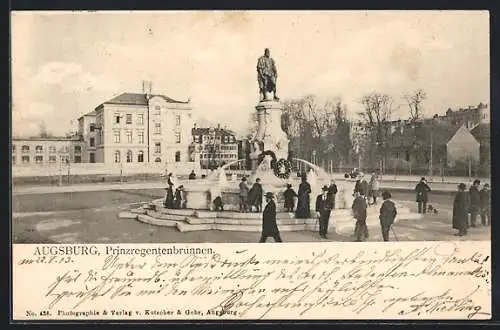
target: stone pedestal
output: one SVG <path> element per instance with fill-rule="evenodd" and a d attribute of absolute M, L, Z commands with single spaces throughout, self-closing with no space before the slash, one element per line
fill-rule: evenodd
<path fill-rule="evenodd" d="M 283 105 L 277 101 L 269 101 L 265 100 L 258 103 L 256 108 L 258 115 L 258 129 L 254 140 L 256 140 L 264 143 L 264 151 L 270 150 L 275 153 L 277 159 L 283 158 L 287 160 L 288 154 L 288 137 L 281 127 L 281 118 L 283 111 Z"/>

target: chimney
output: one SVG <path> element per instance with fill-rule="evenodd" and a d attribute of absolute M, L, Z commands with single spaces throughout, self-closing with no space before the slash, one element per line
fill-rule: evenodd
<path fill-rule="evenodd" d="M 151 95 L 152 91 L 152 82 L 150 81 L 142 81 L 142 90 L 143 94 L 147 95 L 147 96 Z"/>

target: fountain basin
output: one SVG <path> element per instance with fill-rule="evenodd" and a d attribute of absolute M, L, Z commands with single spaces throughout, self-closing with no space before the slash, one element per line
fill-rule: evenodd
<path fill-rule="evenodd" d="M 187 209 L 204 210 L 212 210 L 213 207 L 212 202 L 215 197 L 211 197 L 211 188 L 218 183 L 209 181 L 203 181 L 199 182 L 189 182 L 183 183 L 184 187 Z M 239 204 L 240 200 L 239 193 L 239 181 L 235 182 L 228 182 L 220 187 L 222 200 L 224 205 L 224 210 L 229 211 L 239 211 Z M 335 197 L 335 204 L 337 209 L 350 209 L 353 201 L 352 193 L 354 188 L 355 182 L 350 180 L 336 182 L 338 191 Z M 284 198 L 283 194 L 286 188 L 287 183 L 291 183 L 293 188 L 297 193 L 300 181 L 292 179 L 282 183 L 269 185 L 262 181 L 263 192 L 273 192 L 275 196 L 275 201 L 277 205 L 277 212 L 284 212 Z M 310 207 L 313 212 L 315 208 L 316 195 L 321 194 L 321 186 L 330 184 L 329 182 L 318 181 L 316 184 L 311 186 L 312 192 L 310 195 Z M 249 188 L 252 186 L 249 183 Z"/>

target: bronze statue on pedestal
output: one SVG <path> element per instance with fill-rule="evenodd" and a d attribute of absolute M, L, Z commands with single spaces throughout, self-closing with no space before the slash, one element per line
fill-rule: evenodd
<path fill-rule="evenodd" d="M 257 66 L 258 80 L 260 96 L 260 101 L 266 100 L 266 93 L 273 93 L 273 98 L 275 101 L 279 101 L 276 91 L 277 71 L 274 59 L 270 58 L 270 49 L 266 48 L 263 56 L 258 59 Z"/>

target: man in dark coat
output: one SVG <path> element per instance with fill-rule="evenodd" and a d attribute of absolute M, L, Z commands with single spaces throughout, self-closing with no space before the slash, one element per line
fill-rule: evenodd
<path fill-rule="evenodd" d="M 189 175 L 188 179 L 190 180 L 194 180 L 196 179 L 196 175 L 193 169 Z"/>
<path fill-rule="evenodd" d="M 164 204 L 165 207 L 170 209 L 174 207 L 174 192 L 172 187 L 173 187 L 171 183 L 169 183 L 169 187 L 167 188 L 166 189 L 166 194 Z"/>
<path fill-rule="evenodd" d="M 394 201 L 390 200 L 391 196 L 390 192 L 385 191 L 381 194 L 384 201 L 381 206 L 379 218 L 380 222 L 383 239 L 385 242 L 389 241 L 389 232 L 392 225 L 393 224 L 397 214 L 397 210 Z"/>
<path fill-rule="evenodd" d="M 183 185 L 179 185 L 181 186 L 177 187 L 175 192 L 174 207 L 176 209 L 182 209 L 186 208 L 186 201 L 183 188 Z"/>
<path fill-rule="evenodd" d="M 284 207 L 287 212 L 293 212 L 293 211 L 295 207 L 295 199 L 297 196 L 296 192 L 293 189 L 291 184 L 287 184 L 287 188 L 284 193 Z"/>
<path fill-rule="evenodd" d="M 327 239 L 328 225 L 331 212 L 331 208 L 332 204 L 328 196 L 328 192 L 329 188 L 325 185 L 322 189 L 322 194 L 318 195 L 316 199 L 316 212 L 319 219 L 319 234 L 321 238 Z"/>
<path fill-rule="evenodd" d="M 299 186 L 298 193 L 298 201 L 296 210 L 295 215 L 296 218 L 310 218 L 310 194 L 312 190 L 310 185 L 307 181 L 305 173 L 303 174 L 301 179 L 302 181 Z"/>
<path fill-rule="evenodd" d="M 458 235 L 461 236 L 467 235 L 468 219 L 468 212 L 469 208 L 468 201 L 468 195 L 466 191 L 466 185 L 461 182 L 458 186 L 458 191 L 454 199 L 453 206 L 453 214 L 452 219 L 453 229 L 459 230 Z"/>
<path fill-rule="evenodd" d="M 428 194 L 431 190 L 429 186 L 428 186 L 425 178 L 421 178 L 421 181 L 417 184 L 415 188 L 416 196 L 416 201 L 418 204 L 418 213 L 426 213 L 427 207 L 428 198 Z"/>
<path fill-rule="evenodd" d="M 259 243 L 265 243 L 268 237 L 273 237 L 276 242 L 282 242 L 276 220 L 276 205 L 273 199 L 274 198 L 274 194 L 268 191 L 265 195 L 266 201 L 266 205 L 263 212 L 262 234 Z"/>
<path fill-rule="evenodd" d="M 332 210 L 335 209 L 336 194 L 338 193 L 338 189 L 336 185 L 334 180 L 332 179 L 329 187 L 328 188 L 328 198 L 330 199 L 331 203 L 331 208 Z"/>
<path fill-rule="evenodd" d="M 480 180 L 475 179 L 477 180 L 474 180 L 473 184 L 469 190 L 469 211 L 471 215 L 471 219 L 470 222 L 471 227 L 476 227 L 476 221 L 481 209 L 481 198 L 479 189 L 480 181 Z"/>
<path fill-rule="evenodd" d="M 367 204 L 364 194 L 363 196 L 360 192 L 356 192 L 354 202 L 353 200 L 352 210 L 354 218 L 356 219 L 355 232 L 356 241 L 360 242 L 367 238 L 368 238 L 368 229 L 366 224 L 367 212 Z"/>
<path fill-rule="evenodd" d="M 488 225 L 488 227 L 491 223 L 491 194 L 489 184 L 484 184 L 483 188 L 480 192 L 481 202 L 481 222 L 483 226 Z"/>
<path fill-rule="evenodd" d="M 248 197 L 249 189 L 247 184 L 246 183 L 246 177 L 243 177 L 239 185 L 240 192 L 239 195 L 239 204 L 240 212 L 247 212 L 248 208 Z"/>
<path fill-rule="evenodd" d="M 260 183 L 260 178 L 257 178 L 255 183 L 253 185 L 249 192 L 249 195 L 248 195 L 251 207 L 255 207 L 256 208 L 256 212 L 260 212 L 262 211 L 263 189 L 261 184 Z"/>

